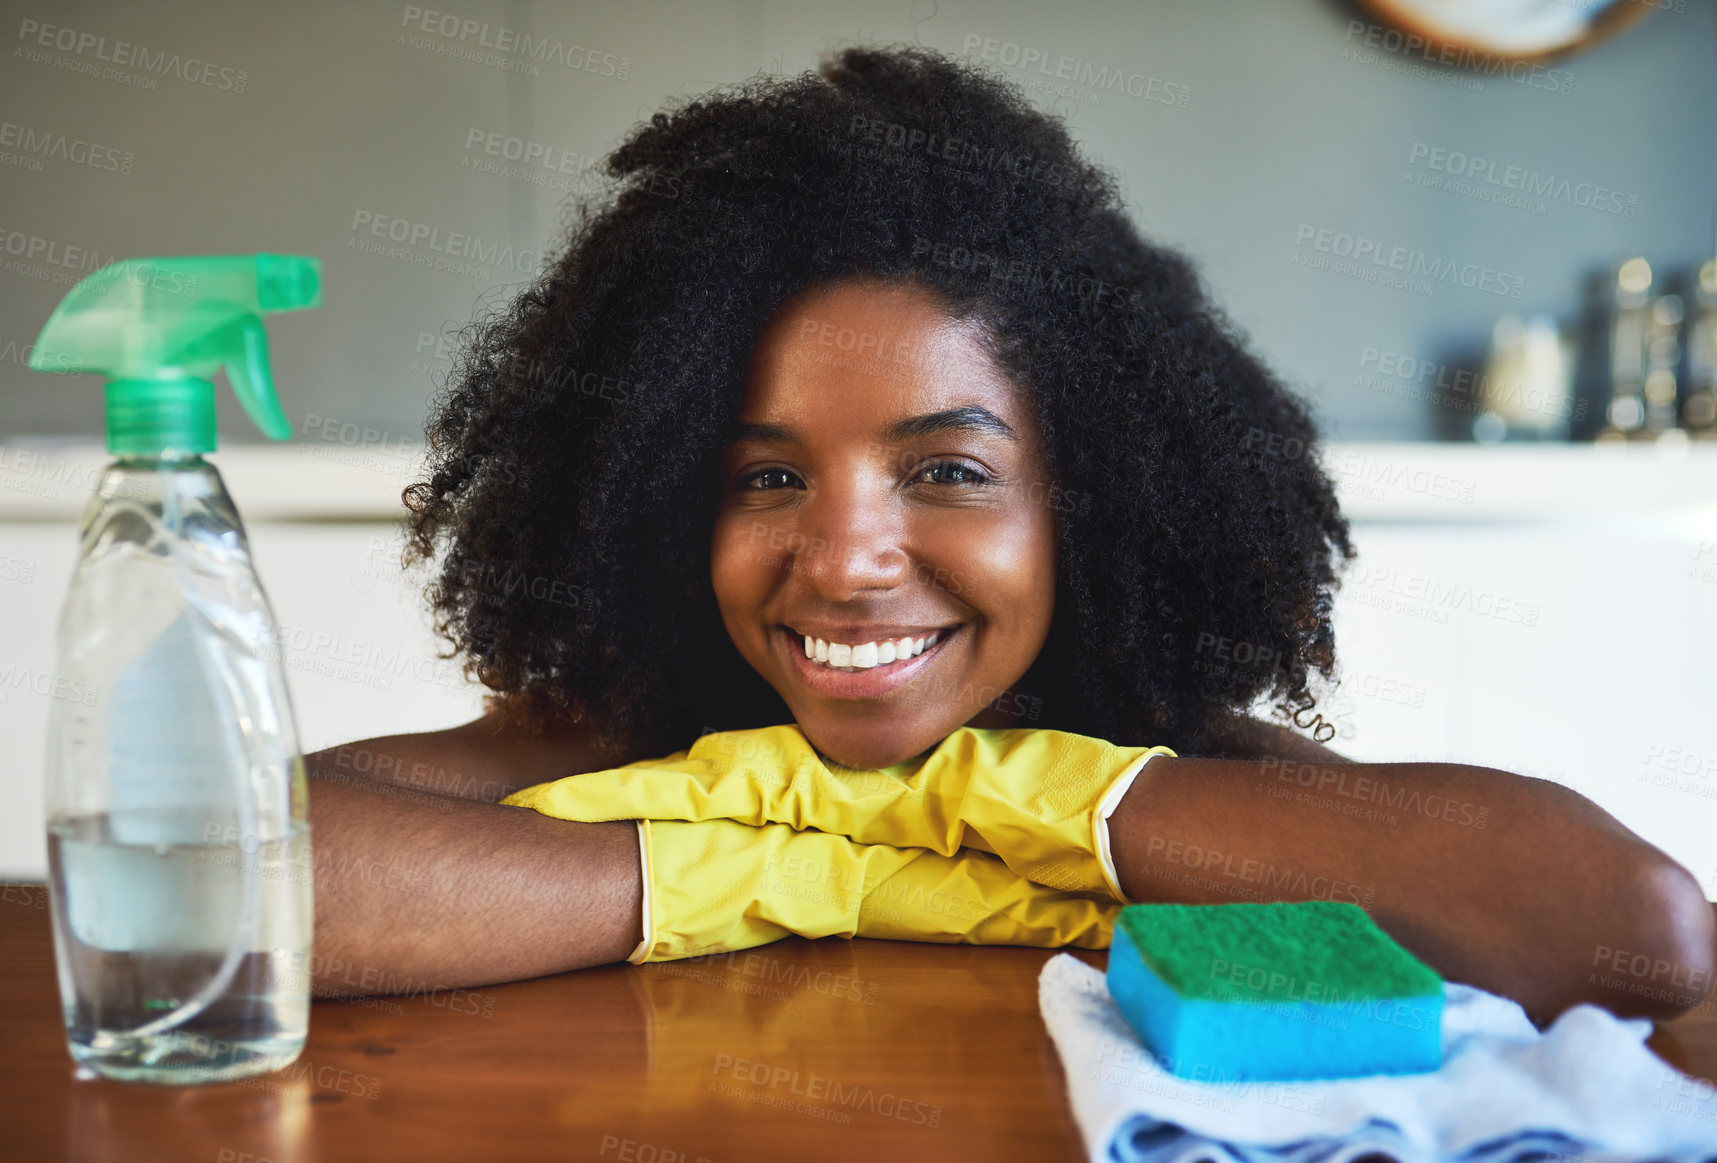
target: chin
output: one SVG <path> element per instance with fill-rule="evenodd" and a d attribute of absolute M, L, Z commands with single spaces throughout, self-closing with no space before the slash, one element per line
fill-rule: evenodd
<path fill-rule="evenodd" d="M 797 720 L 807 739 L 825 759 L 849 768 L 868 770 L 888 767 L 914 758 L 933 747 L 955 728 L 939 729 L 933 725 L 893 722 L 883 719 L 860 723 L 834 723 L 814 718 L 808 722 L 802 717 Z"/>

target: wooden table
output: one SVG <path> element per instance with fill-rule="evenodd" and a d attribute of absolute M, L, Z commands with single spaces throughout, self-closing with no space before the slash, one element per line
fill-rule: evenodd
<path fill-rule="evenodd" d="M 1052 950 L 791 938 L 759 949 L 699 961 L 611 967 L 430 997 L 315 1002 L 305 1053 L 289 1071 L 232 1084 L 172 1089 L 81 1077 L 66 1053 L 44 888 L 8 885 L 0 898 L 0 971 L 6 986 L 0 1013 L 0 1158 L 245 1163 L 547 1159 L 659 1163 L 735 1163 L 742 1160 L 1079 1159 L 1085 1156 L 1067 1104 L 1062 1068 L 1037 1010 L 1037 974 Z M 1717 1081 L 1717 1008 L 1709 1003 L 1655 1033 L 1651 1045 L 1683 1070 Z M 1107 953 L 1069 951 L 1099 968 Z"/>

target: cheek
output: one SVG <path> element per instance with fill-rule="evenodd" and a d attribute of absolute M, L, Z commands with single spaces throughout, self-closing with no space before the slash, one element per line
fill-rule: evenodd
<path fill-rule="evenodd" d="M 934 566 L 942 571 L 935 579 L 919 577 L 947 589 L 976 610 L 994 632 L 1038 636 L 1046 632 L 1053 603 L 1055 552 L 1053 524 L 1041 505 L 1022 505 L 1018 510 L 945 541 Z"/>
<path fill-rule="evenodd" d="M 713 531 L 710 563 L 712 588 L 724 618 L 740 617 L 754 607 L 766 592 L 775 569 L 772 559 L 778 559 L 783 551 L 772 547 L 768 526 L 738 516 L 718 518 Z"/>

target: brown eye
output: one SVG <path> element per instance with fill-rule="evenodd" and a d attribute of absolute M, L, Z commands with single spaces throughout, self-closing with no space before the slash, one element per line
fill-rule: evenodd
<path fill-rule="evenodd" d="M 928 466 L 919 473 L 917 479 L 930 484 L 959 485 L 980 485 L 988 483 L 990 479 L 988 475 L 973 466 L 958 461 L 944 461 Z"/>
<path fill-rule="evenodd" d="M 778 468 L 765 468 L 746 475 L 737 483 L 741 489 L 768 490 L 791 486 L 797 480 L 796 476 L 787 470 Z"/>

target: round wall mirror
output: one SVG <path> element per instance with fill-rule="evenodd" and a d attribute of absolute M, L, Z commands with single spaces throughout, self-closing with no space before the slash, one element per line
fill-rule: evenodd
<path fill-rule="evenodd" d="M 1515 60 L 1536 60 L 1579 52 L 1627 27 L 1657 7 L 1673 7 L 1679 0 L 1359 0 L 1361 6 L 1385 23 L 1409 35 L 1421 37 L 1430 49 L 1461 54 L 1447 64 L 1471 63 L 1470 54 Z"/>

